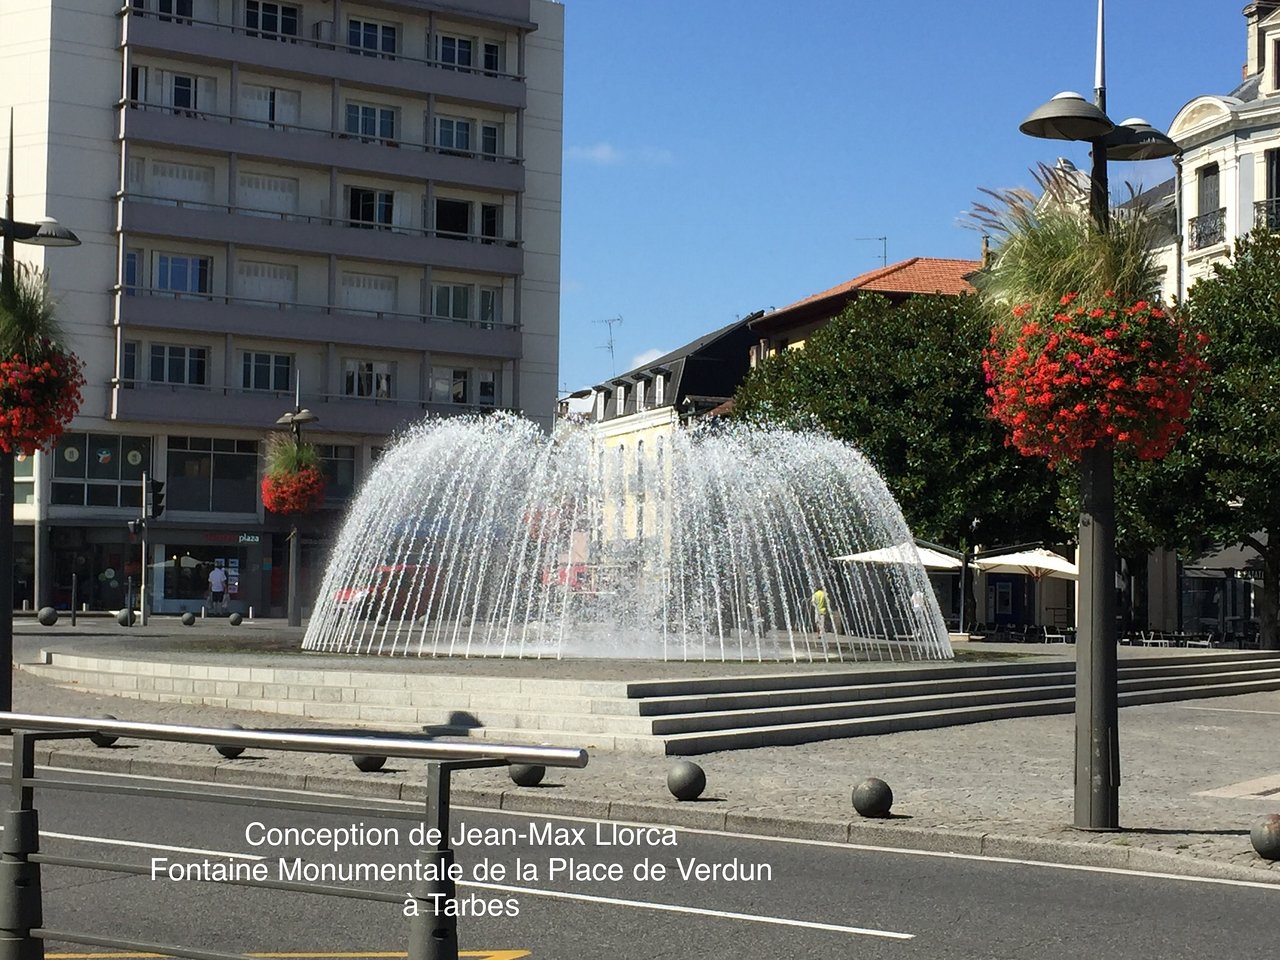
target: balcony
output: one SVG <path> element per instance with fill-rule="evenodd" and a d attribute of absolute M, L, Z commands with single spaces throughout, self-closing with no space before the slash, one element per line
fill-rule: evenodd
<path fill-rule="evenodd" d="M 130 234 L 187 239 L 221 244 L 232 243 L 248 247 L 286 250 L 299 253 L 418 266 L 429 264 L 441 268 L 517 277 L 523 272 L 523 257 L 518 241 L 483 242 L 485 238 L 447 236 L 415 228 L 359 222 L 342 218 L 241 208 L 228 205 L 131 194 L 120 197 L 118 230 Z"/>
<path fill-rule="evenodd" d="M 1262 228 L 1272 232 L 1280 231 L 1280 198 L 1272 198 L 1267 200 L 1257 201 L 1254 205 L 1254 226 Z"/>
<path fill-rule="evenodd" d="M 125 328 L 191 332 L 314 343 L 332 343 L 392 350 L 430 351 L 509 360 L 521 357 L 521 333 L 511 324 L 504 325 L 395 313 L 366 313 L 333 306 L 254 300 L 243 298 L 136 289 L 127 294 L 118 291 L 117 325 Z"/>
<path fill-rule="evenodd" d="M 513 110 L 525 108 L 526 88 L 523 78 L 510 74 L 456 69 L 450 64 L 399 55 L 362 55 L 370 52 L 349 46 L 333 37 L 331 21 L 307 22 L 303 36 L 263 36 L 231 23 L 176 17 L 127 7 L 122 12 L 122 45 L 134 50 L 183 61 L 227 65 L 235 62 L 246 68 L 277 74 L 308 78 L 327 83 L 334 80 L 398 94 L 428 95 Z"/>
<path fill-rule="evenodd" d="M 294 394 L 263 391 L 248 391 L 224 387 L 199 387 L 114 381 L 108 385 L 110 397 L 110 419 L 127 422 L 238 427 L 265 431 L 273 428 L 282 412 L 292 408 L 295 401 Z M 338 395 L 303 393 L 301 403 L 320 418 L 306 429 L 309 437 L 316 438 L 329 434 L 390 435 L 426 418 L 491 412 L 499 408 L 460 404 L 355 398 Z"/>
<path fill-rule="evenodd" d="M 132 100 L 120 103 L 120 137 L 134 143 L 148 143 L 167 148 L 174 147 L 224 155 L 230 153 L 317 168 L 335 167 L 342 170 L 376 173 L 390 177 L 447 184 L 512 194 L 524 191 L 525 175 L 521 158 L 503 155 L 465 154 L 401 140 L 381 140 L 365 142 L 344 132 L 235 117 L 217 113 L 185 111 Z"/>
<path fill-rule="evenodd" d="M 1226 208 L 1221 208 L 1190 219 L 1188 223 L 1188 249 L 1193 251 L 1203 249 L 1225 241 L 1225 222 Z"/>

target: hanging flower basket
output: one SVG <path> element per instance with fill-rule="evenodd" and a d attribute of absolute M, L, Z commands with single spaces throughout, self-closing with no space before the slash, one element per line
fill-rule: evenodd
<path fill-rule="evenodd" d="M 268 473 L 264 475 L 261 486 L 263 504 L 267 510 L 276 513 L 302 513 L 317 509 L 323 505 L 326 483 L 325 477 L 319 467 L 303 467 L 296 472 Z"/>
<path fill-rule="evenodd" d="M 1187 321 L 1143 300 L 1121 309 L 1109 291 L 1099 305 L 1083 305 L 1075 294 L 1065 295 L 1051 317 L 1034 317 L 1025 306 L 1014 309 L 1012 326 L 994 331 L 984 359 L 992 416 L 1010 430 L 1006 441 L 1025 455 L 1045 457 L 1053 464 L 1079 459 L 1083 451 L 1102 445 L 1131 448 L 1139 459 L 1159 459 L 1168 453 L 1184 431 L 1194 396 L 1209 370 L 1199 353 L 1207 338 L 1191 329 Z"/>
<path fill-rule="evenodd" d="M 81 389 L 85 384 L 80 361 L 73 353 L 63 351 L 47 341 L 43 341 L 25 356 L 17 353 L 0 362 L 0 449 L 7 453 L 33 453 L 61 435 L 78 411 L 82 400 Z"/>

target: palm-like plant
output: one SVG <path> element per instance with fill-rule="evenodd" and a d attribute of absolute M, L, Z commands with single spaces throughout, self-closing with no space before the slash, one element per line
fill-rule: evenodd
<path fill-rule="evenodd" d="M 0 356 L 11 357 L 15 354 L 32 359 L 50 345 L 59 342 L 60 331 L 56 322 L 55 303 L 50 291 L 47 271 L 37 269 L 25 263 L 15 263 L 13 284 L 0 284 Z"/>

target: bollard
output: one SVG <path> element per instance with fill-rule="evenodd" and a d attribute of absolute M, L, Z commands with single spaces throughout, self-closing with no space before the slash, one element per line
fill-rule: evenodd
<path fill-rule="evenodd" d="M 206 607 L 202 605 L 200 615 L 201 619 L 206 619 L 206 611 L 207 613 Z"/>
<path fill-rule="evenodd" d="M 38 812 L 33 808 L 33 789 L 22 784 L 23 779 L 34 777 L 34 736 L 28 732 L 14 731 L 12 755 L 15 768 L 10 805 L 3 817 L 4 830 L 0 837 L 0 960 L 36 960 L 43 956 L 43 941 L 32 936 L 31 931 L 43 926 L 40 865 L 29 861 L 30 855 L 39 852 Z"/>
<path fill-rule="evenodd" d="M 71 626 L 76 626 L 77 622 L 78 584 L 78 574 L 73 573 L 71 580 L 70 620 Z"/>
<path fill-rule="evenodd" d="M 248 618 L 251 622 L 254 618 L 254 609 L 251 604 L 248 608 Z"/>

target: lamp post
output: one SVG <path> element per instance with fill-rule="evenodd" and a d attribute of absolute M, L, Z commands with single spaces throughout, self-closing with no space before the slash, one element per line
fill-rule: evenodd
<path fill-rule="evenodd" d="M 1109 445 L 1099 444 L 1083 451 L 1080 465 L 1082 502 L 1079 530 L 1080 607 L 1078 615 L 1076 690 L 1075 827 L 1085 830 L 1119 830 L 1118 794 L 1120 771 L 1118 731 L 1114 469 L 1114 451 Z M 1090 214 L 1100 232 L 1109 230 L 1108 158 L 1123 161 L 1173 157 L 1180 151 L 1174 142 L 1137 117 L 1116 125 L 1106 116 L 1104 0 L 1098 0 L 1095 94 L 1092 105 L 1077 93 L 1062 93 L 1034 111 L 1020 126 L 1022 132 L 1035 137 L 1091 143 Z"/>
<path fill-rule="evenodd" d="M 289 536 L 289 563 L 287 609 L 289 626 L 301 626 L 301 601 L 299 585 L 300 551 L 300 539 L 297 518 L 294 513 Z M 280 426 L 286 426 L 290 429 L 295 447 L 300 447 L 302 442 L 302 428 L 303 424 L 316 422 L 320 418 L 309 410 L 300 407 L 300 391 L 295 393 L 295 409 L 284 414 L 275 422 Z"/>
<path fill-rule="evenodd" d="M 14 555 L 14 455 L 12 451 L 0 451 L 0 710 L 11 710 L 12 700 L 13 613 L 14 601 L 13 587 Z M 11 300 L 16 285 L 14 243 L 19 242 L 44 246 L 74 246 L 80 243 L 78 237 L 51 218 L 43 218 L 33 223 L 17 221 L 14 216 L 14 155 L 13 112 L 11 108 L 9 129 L 6 202 L 3 220 L 0 225 L 3 234 L 2 257 L 0 264 L 0 295 L 7 301 Z M 34 542 L 39 549 L 40 530 L 37 523 Z"/>

